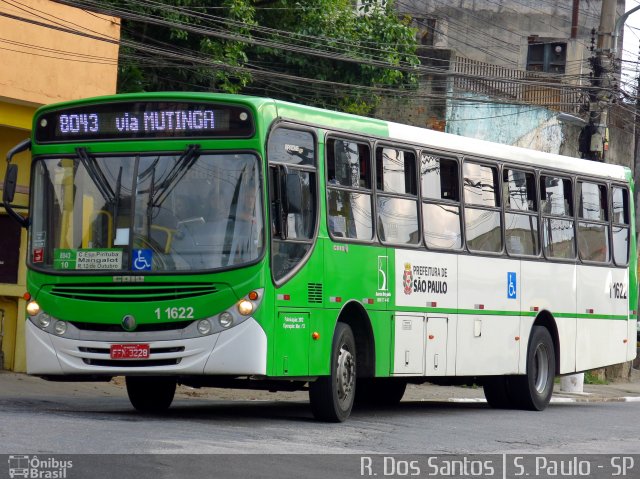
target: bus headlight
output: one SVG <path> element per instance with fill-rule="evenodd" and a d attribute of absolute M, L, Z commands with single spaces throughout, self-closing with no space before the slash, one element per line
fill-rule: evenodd
<path fill-rule="evenodd" d="M 39 326 L 43 329 L 48 328 L 51 323 L 51 318 L 48 314 L 44 313 L 43 313 L 38 316 L 37 320 L 39 324 Z"/>
<path fill-rule="evenodd" d="M 31 301 L 27 304 L 26 308 L 27 312 L 30 316 L 34 316 L 38 314 L 41 310 L 39 304 L 35 301 Z"/>
<path fill-rule="evenodd" d="M 218 319 L 219 324 L 224 328 L 229 328 L 233 323 L 233 315 L 228 312 L 224 312 L 222 313 L 221 313 Z"/>
<path fill-rule="evenodd" d="M 202 335 L 207 335 L 211 333 L 212 327 L 210 322 L 208 319 L 204 319 L 200 321 L 199 321 L 197 325 L 198 332 Z"/>
<path fill-rule="evenodd" d="M 54 326 L 54 330 L 56 334 L 60 335 L 64 335 L 65 334 L 67 330 L 67 326 L 66 322 L 62 321 L 57 321 Z"/>
<path fill-rule="evenodd" d="M 252 302 L 248 300 L 244 299 L 243 299 L 237 305 L 239 313 L 244 316 L 246 316 L 250 315 L 253 311 L 254 307 Z"/>

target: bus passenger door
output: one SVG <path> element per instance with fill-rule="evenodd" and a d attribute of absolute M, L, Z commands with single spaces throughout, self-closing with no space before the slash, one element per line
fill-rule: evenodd
<path fill-rule="evenodd" d="M 425 364 L 425 376 L 444 376 L 446 373 L 448 318 L 446 317 L 428 316 L 426 323 L 426 341 Z"/>
<path fill-rule="evenodd" d="M 425 343 L 424 339 L 425 317 L 421 315 L 394 315 L 394 327 L 395 339 L 393 375 L 424 375 L 424 361 Z"/>

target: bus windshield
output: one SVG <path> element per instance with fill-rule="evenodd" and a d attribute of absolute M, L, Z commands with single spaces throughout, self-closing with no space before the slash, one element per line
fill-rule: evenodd
<path fill-rule="evenodd" d="M 253 262 L 261 256 L 264 246 L 262 197 L 258 158 L 250 153 L 200 154 L 195 146 L 181 153 L 173 154 L 112 156 L 92 156 L 82 149 L 77 149 L 77 156 L 40 159 L 35 162 L 29 262 L 36 268 L 64 271 L 123 272 L 169 272 L 225 269 Z"/>

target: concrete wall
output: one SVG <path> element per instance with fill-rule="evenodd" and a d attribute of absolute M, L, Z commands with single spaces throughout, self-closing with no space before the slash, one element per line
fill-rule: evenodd
<path fill-rule="evenodd" d="M 45 0 L 20 0 L 19 5 L 0 1 L 0 30 L 1 36 L 0 55 L 0 158 L 4 159 L 8 150 L 30 135 L 32 115 L 39 106 L 54 102 L 115 93 L 117 76 L 118 43 L 120 28 L 119 19 L 92 13 Z M 23 229 L 20 248 L 14 253 L 21 258 L 17 284 L 0 284 L 0 321 L 4 310 L 3 333 L 1 343 L 4 368 L 19 371 L 25 371 L 24 328 L 25 302 L 22 296 L 26 289 L 26 233 Z M 19 166 L 18 189 L 14 204 L 20 206 L 28 206 L 30 159 L 29 153 L 23 153 L 14 160 Z M 5 169 L 3 161 L 0 170 L 0 190 L 4 179 Z M 100 41 L 89 36 L 111 39 L 114 43 Z M 0 203 L 0 214 L 6 213 Z M 26 213 L 26 209 L 20 209 L 16 211 Z"/>
<path fill-rule="evenodd" d="M 589 86 L 591 30 L 599 28 L 602 0 L 580 0 L 577 22 L 577 38 L 571 39 L 573 0 L 561 0 L 542 2 L 531 0 L 453 0 L 445 2 L 435 2 L 427 0 L 406 0 L 397 4 L 398 12 L 413 18 L 413 25 L 424 33 L 428 19 L 436 19 L 433 48 L 451 52 L 453 58 L 457 56 L 521 71 L 526 69 L 529 40 L 544 42 L 558 41 L 567 43 L 565 81 L 585 88 Z M 443 93 L 440 103 L 432 97 L 425 100 L 427 94 L 435 93 L 427 86 L 411 101 L 399 101 L 397 110 L 404 109 L 404 114 L 393 114 L 394 108 L 390 101 L 376 116 L 419 126 L 437 125 L 439 130 L 444 123 L 447 132 L 579 157 L 578 145 L 579 127 L 557 121 L 556 117 L 559 111 L 545 110 L 535 106 L 465 105 L 453 98 L 468 95 L 467 90 L 450 91 L 447 99 Z M 625 112 L 620 112 L 609 126 L 609 150 L 606 154 L 606 161 L 633 168 L 634 156 L 633 119 L 620 118 Z M 440 111 L 433 105 L 448 104 L 446 115 L 437 120 Z M 567 107 L 566 112 L 586 118 L 586 113 Z M 625 0 L 617 0 L 618 15 L 625 11 Z M 490 102 L 496 98 L 486 97 Z"/>
<path fill-rule="evenodd" d="M 396 4 L 399 12 L 417 19 L 428 18 L 437 18 L 434 47 L 453 49 L 460 55 L 480 61 L 511 67 L 523 66 L 523 52 L 525 63 L 528 38 L 535 35 L 542 38 L 569 40 L 571 33 L 573 0 L 542 1 L 532 0 L 452 0 L 435 2 L 426 0 L 404 0 Z M 585 40 L 588 47 L 592 27 L 598 29 L 602 0 L 581 0 L 579 8 L 577 37 Z M 573 56 L 567 60 L 582 60 L 582 52 L 567 52 Z M 618 14 L 624 13 L 625 0 L 618 0 Z M 419 28 L 424 27 L 424 23 L 419 20 L 414 25 Z"/>

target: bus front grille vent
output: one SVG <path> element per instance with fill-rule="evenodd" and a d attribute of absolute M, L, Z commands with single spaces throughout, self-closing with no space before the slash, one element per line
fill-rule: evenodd
<path fill-rule="evenodd" d="M 207 295 L 218 292 L 216 286 L 210 283 L 151 283 L 145 284 L 97 283 L 95 284 L 66 284 L 53 286 L 51 294 L 58 297 L 88 301 L 114 301 L 137 302 L 153 302 L 158 301 L 184 299 Z"/>
<path fill-rule="evenodd" d="M 323 298 L 322 283 L 308 283 L 308 302 L 311 303 L 320 304 L 323 302 Z"/>

